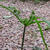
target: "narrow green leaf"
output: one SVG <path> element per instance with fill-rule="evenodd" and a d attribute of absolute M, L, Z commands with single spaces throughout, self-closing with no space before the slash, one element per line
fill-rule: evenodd
<path fill-rule="evenodd" d="M 13 6 L 10 6 L 8 7 L 16 16 L 20 14 L 20 11 L 18 10 Z"/>

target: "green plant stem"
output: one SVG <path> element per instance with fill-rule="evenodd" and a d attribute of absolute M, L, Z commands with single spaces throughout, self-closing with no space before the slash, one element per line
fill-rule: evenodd
<path fill-rule="evenodd" d="M 23 37 L 22 39 L 21 50 L 23 50 L 24 42 L 25 34 L 26 26 L 24 26 Z"/>
<path fill-rule="evenodd" d="M 44 38 L 43 35 L 42 29 L 38 21 L 37 22 L 37 18 L 36 20 L 37 24 L 40 31 L 43 42 L 46 48 L 46 50 L 48 50 L 48 48 Z"/>

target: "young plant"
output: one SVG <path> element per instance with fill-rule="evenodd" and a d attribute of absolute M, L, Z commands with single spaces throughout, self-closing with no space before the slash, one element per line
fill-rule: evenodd
<path fill-rule="evenodd" d="M 23 38 L 22 39 L 21 50 L 23 50 L 24 42 L 25 35 L 26 27 L 32 24 L 38 23 L 37 24 L 40 31 L 43 42 L 46 48 L 46 50 L 48 50 L 48 48 L 44 38 L 43 35 L 42 29 L 39 23 L 45 22 L 44 21 L 40 21 L 36 20 L 41 18 L 40 17 L 36 17 L 34 12 L 33 10 L 30 16 L 30 19 L 24 18 L 26 19 L 22 19 L 19 15 L 20 13 L 21 12 L 14 7 L 12 6 L 5 7 L 7 6 L 0 5 L 0 7 L 4 8 L 8 10 L 15 16 L 16 16 L 17 19 L 24 25 Z"/>

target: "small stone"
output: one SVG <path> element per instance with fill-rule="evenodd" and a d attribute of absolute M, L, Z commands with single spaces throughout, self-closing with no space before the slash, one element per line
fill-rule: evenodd
<path fill-rule="evenodd" d="M 4 27 L 0 25 L 0 29 L 2 29 Z"/>
<path fill-rule="evenodd" d="M 7 50 L 9 49 L 4 49 Z"/>
<path fill-rule="evenodd" d="M 0 50 L 2 50 L 1 48 Z"/>

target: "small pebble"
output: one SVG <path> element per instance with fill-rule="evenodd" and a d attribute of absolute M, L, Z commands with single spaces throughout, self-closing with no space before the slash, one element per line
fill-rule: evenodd
<path fill-rule="evenodd" d="M 7 50 L 9 49 L 4 49 Z"/>

